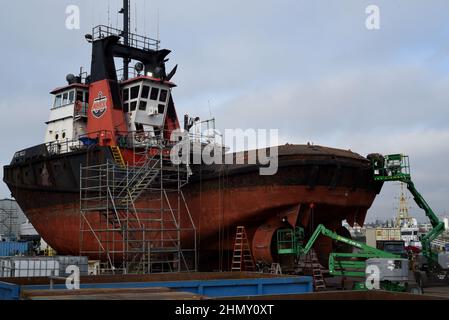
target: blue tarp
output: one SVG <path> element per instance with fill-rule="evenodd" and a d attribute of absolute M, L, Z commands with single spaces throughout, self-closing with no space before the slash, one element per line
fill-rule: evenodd
<path fill-rule="evenodd" d="M 83 137 L 78 139 L 84 144 L 82 145 L 89 146 L 98 144 L 98 140 L 96 139 L 92 139 L 87 137 Z"/>

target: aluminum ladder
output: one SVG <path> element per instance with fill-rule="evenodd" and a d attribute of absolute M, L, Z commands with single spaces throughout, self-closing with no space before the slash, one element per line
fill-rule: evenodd
<path fill-rule="evenodd" d="M 307 269 L 307 266 L 310 266 L 311 273 L 313 278 L 315 291 L 319 291 L 327 289 L 326 288 L 326 286 L 322 272 L 322 268 L 317 258 L 315 251 L 312 249 L 307 255 L 304 269 Z"/>
<path fill-rule="evenodd" d="M 238 226 L 237 228 L 234 246 L 234 250 L 233 255 L 231 271 L 255 271 L 255 266 L 250 249 L 248 240 L 244 226 Z"/>

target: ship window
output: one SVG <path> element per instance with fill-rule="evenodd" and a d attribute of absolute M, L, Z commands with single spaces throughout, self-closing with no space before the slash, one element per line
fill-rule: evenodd
<path fill-rule="evenodd" d="M 55 138 L 55 140 L 58 140 L 59 139 L 59 135 L 60 134 L 56 133 Z"/>
<path fill-rule="evenodd" d="M 66 137 L 66 132 L 62 132 L 62 139 L 65 139 Z"/>
<path fill-rule="evenodd" d="M 147 102 L 145 101 L 140 101 L 139 108 L 139 110 L 145 111 L 146 110 Z"/>
<path fill-rule="evenodd" d="M 135 86 L 131 88 L 131 99 L 135 99 L 139 97 L 139 94 L 140 86 Z"/>
<path fill-rule="evenodd" d="M 159 89 L 154 87 L 153 87 L 151 92 L 151 96 L 150 98 L 151 100 L 155 100 L 156 101 L 158 97 L 159 93 Z"/>
<path fill-rule="evenodd" d="M 143 125 L 139 123 L 136 123 L 135 125 L 137 133 L 138 132 L 143 132 L 144 130 Z"/>
<path fill-rule="evenodd" d="M 62 105 L 66 105 L 68 102 L 68 93 L 66 92 L 64 93 L 63 94 L 63 98 Z"/>
<path fill-rule="evenodd" d="M 73 103 L 74 101 L 74 93 L 75 93 L 73 90 L 69 92 L 69 103 Z"/>
<path fill-rule="evenodd" d="M 129 89 L 127 88 L 123 90 L 123 101 L 125 101 L 129 100 Z"/>
<path fill-rule="evenodd" d="M 125 103 L 123 109 L 124 112 L 128 112 L 129 110 L 129 104 L 127 103 Z"/>
<path fill-rule="evenodd" d="M 142 89 L 142 93 L 141 97 L 145 99 L 147 99 L 149 94 L 149 91 L 150 87 L 145 85 L 144 85 Z"/>
<path fill-rule="evenodd" d="M 83 97 L 84 99 L 84 92 L 82 91 L 77 91 L 76 100 L 77 101 L 79 101 L 84 102 Z"/>
<path fill-rule="evenodd" d="M 129 110 L 134 111 L 135 111 L 137 106 L 137 101 L 133 101 L 132 103 L 131 101 L 131 109 Z"/>
<path fill-rule="evenodd" d="M 60 107 L 61 105 L 62 99 L 62 95 L 57 95 L 55 99 L 55 102 L 54 107 Z"/>
<path fill-rule="evenodd" d="M 161 92 L 159 100 L 161 102 L 166 102 L 167 98 L 168 91 L 166 90 L 161 90 Z"/>
<path fill-rule="evenodd" d="M 158 112 L 159 114 L 163 114 L 165 111 L 165 105 L 161 104 L 159 105 L 158 106 Z"/>

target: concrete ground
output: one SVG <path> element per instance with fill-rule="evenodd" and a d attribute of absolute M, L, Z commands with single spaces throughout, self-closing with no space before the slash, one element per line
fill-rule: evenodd
<path fill-rule="evenodd" d="M 449 299 L 449 286 L 444 286 L 446 287 L 433 287 L 425 288 L 424 291 L 424 295 L 430 296 L 441 297 Z"/>

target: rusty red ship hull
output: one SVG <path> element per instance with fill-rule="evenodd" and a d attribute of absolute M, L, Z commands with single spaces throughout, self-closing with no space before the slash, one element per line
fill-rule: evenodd
<path fill-rule="evenodd" d="M 246 227 L 255 260 L 269 263 L 278 261 L 276 250 L 276 231 L 282 227 L 300 225 L 311 231 L 320 223 L 339 232 L 348 232 L 341 228 L 342 221 L 347 220 L 349 224 L 357 223 L 362 226 L 367 212 L 383 185 L 372 180 L 372 171 L 369 160 L 353 152 L 316 146 L 287 145 L 279 147 L 279 170 L 274 176 L 260 176 L 258 165 L 219 165 L 211 166 L 201 165 L 194 167 L 194 173 L 189 183 L 183 189 L 188 206 L 198 232 L 199 269 L 208 271 L 229 268 L 236 227 L 241 225 Z M 97 147 L 59 155 L 48 155 L 36 146 L 27 156 L 17 159 L 4 168 L 4 180 L 26 215 L 44 240 L 60 254 L 78 255 L 80 250 L 80 205 L 79 174 L 80 166 L 103 163 L 112 157 L 108 148 Z M 332 242 L 321 238 L 316 245 L 316 249 L 323 264 L 332 248 Z M 151 205 L 151 200 L 143 195 L 135 204 L 140 206 Z M 191 234 L 180 234 L 184 243 L 192 241 Z M 181 212 L 181 224 L 188 224 L 186 212 Z M 98 245 L 93 237 L 87 244 L 94 250 Z"/>

